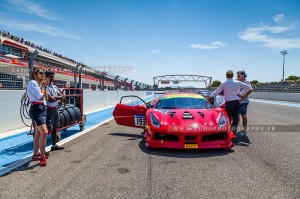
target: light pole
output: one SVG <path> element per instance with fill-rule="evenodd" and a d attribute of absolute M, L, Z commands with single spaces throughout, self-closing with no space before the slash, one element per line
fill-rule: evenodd
<path fill-rule="evenodd" d="M 283 70 L 282 81 L 284 81 L 284 73 L 285 59 L 285 55 L 288 54 L 287 50 L 282 51 L 280 52 L 283 56 Z"/>

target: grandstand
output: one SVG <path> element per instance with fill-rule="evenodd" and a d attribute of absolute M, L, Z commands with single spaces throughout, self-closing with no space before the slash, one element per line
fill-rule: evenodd
<path fill-rule="evenodd" d="M 75 60 L 66 57 L 42 47 L 34 44 L 28 41 L 4 31 L 5 32 L 0 31 L 0 89 L 25 89 L 26 86 L 29 79 L 29 69 L 30 57 L 37 51 L 37 55 L 33 61 L 33 66 L 37 66 L 45 68 L 47 70 L 53 70 L 56 74 L 56 85 L 62 88 L 67 87 L 79 87 L 77 80 L 77 85 L 74 84 L 74 72 L 78 80 L 79 76 L 78 71 L 78 66 L 82 67 L 81 79 L 80 86 L 84 89 L 101 90 L 134 89 L 150 89 L 150 86 L 142 83 L 115 75 L 107 72 L 99 71 L 75 61 Z"/>

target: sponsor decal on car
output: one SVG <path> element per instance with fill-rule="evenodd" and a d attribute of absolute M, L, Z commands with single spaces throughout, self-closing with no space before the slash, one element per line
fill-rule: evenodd
<path fill-rule="evenodd" d="M 172 111 L 169 110 L 157 109 L 154 111 L 160 112 L 164 114 L 168 114 Z"/>

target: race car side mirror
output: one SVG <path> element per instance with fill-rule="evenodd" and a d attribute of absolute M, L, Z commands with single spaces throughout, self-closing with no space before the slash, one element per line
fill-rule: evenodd
<path fill-rule="evenodd" d="M 157 101 L 152 101 L 147 103 L 151 109 L 152 108 L 155 106 L 155 105 Z"/>

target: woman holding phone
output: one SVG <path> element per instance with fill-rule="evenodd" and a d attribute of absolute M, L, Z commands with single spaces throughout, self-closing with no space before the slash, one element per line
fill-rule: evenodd
<path fill-rule="evenodd" d="M 34 139 L 34 153 L 31 160 L 40 160 L 40 166 L 46 166 L 46 158 L 45 153 L 46 141 L 46 137 L 48 133 L 46 122 L 46 107 L 47 93 L 45 88 L 49 83 L 49 79 L 45 79 L 45 74 L 42 68 L 35 67 L 33 68 L 27 88 L 27 93 L 30 103 L 31 101 L 31 106 L 29 112 L 30 117 L 33 121 L 34 125 L 36 125 Z"/>

